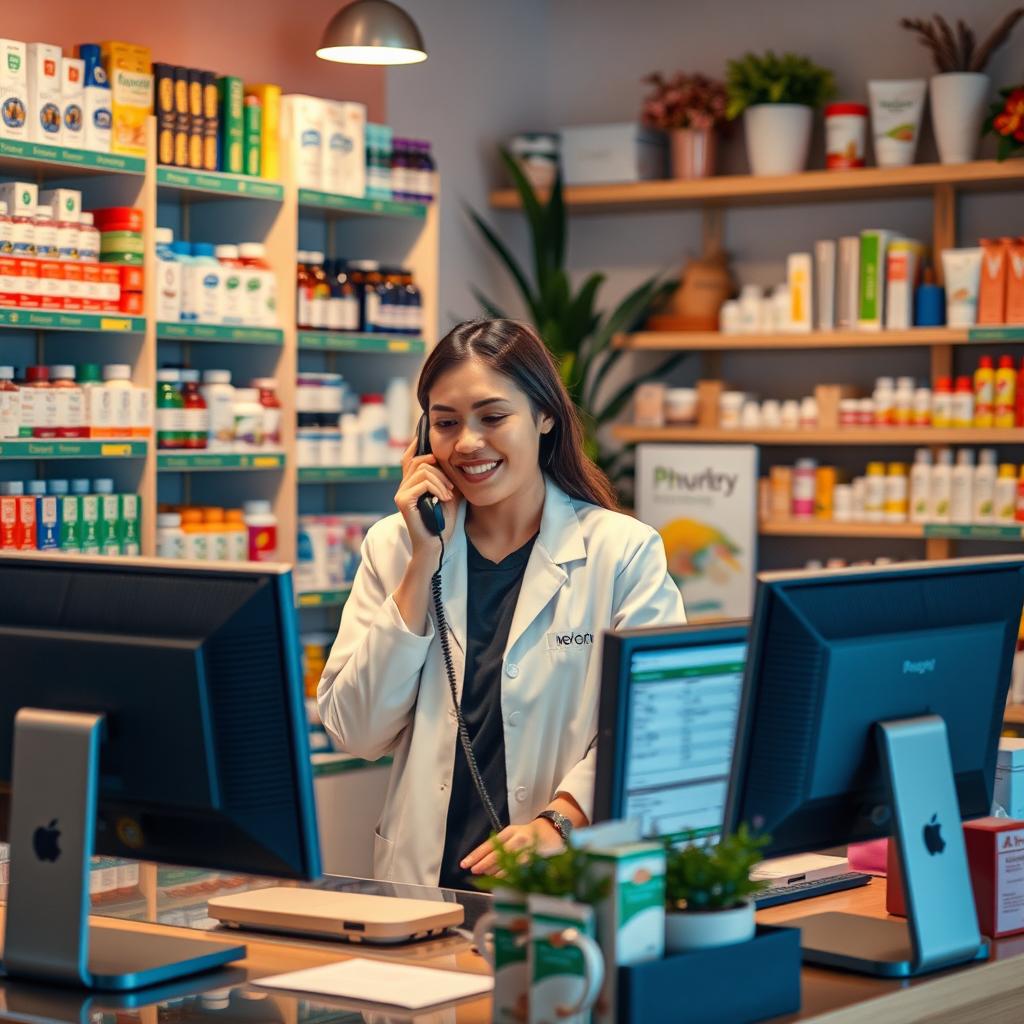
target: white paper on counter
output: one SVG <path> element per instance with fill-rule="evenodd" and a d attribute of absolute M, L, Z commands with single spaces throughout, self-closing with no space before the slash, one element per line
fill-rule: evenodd
<path fill-rule="evenodd" d="M 341 962 L 259 979 L 253 983 L 259 986 L 302 992 L 413 1009 L 420 1009 L 473 996 L 485 995 L 493 990 L 493 978 L 488 975 L 479 975 L 356 958 Z"/>

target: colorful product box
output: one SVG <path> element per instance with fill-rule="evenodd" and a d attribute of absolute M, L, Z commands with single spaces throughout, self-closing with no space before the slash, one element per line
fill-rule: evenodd
<path fill-rule="evenodd" d="M 122 529 L 120 515 L 120 494 L 98 494 L 99 506 L 99 516 L 98 531 L 101 554 L 109 556 L 121 555 L 121 533 Z"/>
<path fill-rule="evenodd" d="M 63 135 L 62 143 L 65 147 L 84 148 L 85 108 L 85 76 L 84 60 L 64 57 L 62 61 L 61 88 L 62 130 Z"/>
<path fill-rule="evenodd" d="M 201 170 L 203 166 L 203 138 L 204 132 L 202 71 L 195 69 L 188 69 L 188 164 L 191 169 Z"/>
<path fill-rule="evenodd" d="M 129 316 L 143 316 L 144 308 L 143 294 L 135 292 L 122 292 L 118 306 L 118 312 L 122 313 Z"/>
<path fill-rule="evenodd" d="M 118 266 L 113 264 L 99 264 L 100 298 L 102 312 L 118 312 L 120 299 L 120 271 Z"/>
<path fill-rule="evenodd" d="M 153 397 L 150 388 L 137 387 L 132 389 L 132 420 L 130 433 L 133 438 L 150 438 L 152 434 L 153 416 Z"/>
<path fill-rule="evenodd" d="M 59 549 L 64 552 L 75 553 L 80 552 L 82 548 L 82 536 L 80 516 L 80 497 L 75 495 L 61 495 L 56 498 L 58 503 L 59 531 Z"/>
<path fill-rule="evenodd" d="M 983 325 L 1003 324 L 1006 320 L 1006 303 L 1009 249 L 1012 243 L 1011 238 L 981 239 L 980 243 L 983 251 L 981 269 L 977 323 Z"/>
<path fill-rule="evenodd" d="M 36 507 L 36 546 L 39 551 L 56 550 L 60 547 L 60 525 L 58 497 L 50 495 L 34 496 Z"/>
<path fill-rule="evenodd" d="M 24 141 L 28 139 L 28 122 L 27 50 L 24 42 L 0 38 L 0 138 Z"/>
<path fill-rule="evenodd" d="M 863 230 L 860 236 L 860 254 L 858 325 L 860 329 L 881 330 L 884 322 L 884 301 L 886 290 L 886 261 L 888 244 L 891 236 L 891 232 L 879 229 Z"/>
<path fill-rule="evenodd" d="M 0 256 L 0 306 L 17 306 L 20 287 L 18 261 L 12 256 Z"/>
<path fill-rule="evenodd" d="M 61 264 L 64 281 L 64 309 L 68 311 L 82 311 L 84 299 L 84 273 L 82 264 L 72 261 L 65 261 Z"/>
<path fill-rule="evenodd" d="M 120 41 L 105 41 L 100 44 L 102 60 L 108 71 L 112 68 L 118 68 L 130 71 L 149 73 L 152 63 L 150 47 L 139 44 Z"/>
<path fill-rule="evenodd" d="M 253 96 L 259 101 L 262 112 L 261 134 L 262 140 L 261 175 L 266 178 L 277 181 L 280 177 L 280 151 L 281 87 L 273 84 L 257 84 L 244 87 L 245 96 Z"/>
<path fill-rule="evenodd" d="M 993 799 L 1011 819 L 1024 820 L 1024 739 L 1013 737 L 1002 737 L 999 741 Z"/>
<path fill-rule="evenodd" d="M 243 155 L 244 173 L 251 176 L 259 176 L 261 172 L 262 126 L 262 109 L 257 98 L 248 95 L 243 102 L 243 122 L 244 126 L 243 145 Z"/>
<path fill-rule="evenodd" d="M 323 189 L 323 171 L 324 101 L 316 97 L 301 95 L 282 96 L 281 106 L 283 135 L 289 140 L 297 183 L 300 188 Z"/>
<path fill-rule="evenodd" d="M 0 200 L 6 201 L 8 214 L 12 217 L 34 217 L 36 212 L 38 200 L 38 186 L 35 182 L 11 181 L 9 182 L 0 182 Z M 19 255 L 16 249 L 15 255 Z"/>
<path fill-rule="evenodd" d="M 327 191 L 357 197 L 365 196 L 366 170 L 365 137 L 366 109 L 365 104 L 324 100 L 323 107 L 322 188 Z"/>
<path fill-rule="evenodd" d="M 38 191 L 36 204 L 37 208 L 49 209 L 55 222 L 67 221 L 76 223 L 80 221 L 81 215 L 81 191 L 74 189 L 57 188 Z"/>
<path fill-rule="evenodd" d="M 83 140 L 85 148 L 92 151 L 103 152 L 110 152 L 112 127 L 111 93 L 108 76 L 94 44 L 85 44 L 78 50 L 84 59 L 84 109 L 85 123 Z"/>
<path fill-rule="evenodd" d="M 108 64 L 108 73 L 110 77 L 112 122 L 111 152 L 144 157 L 146 152 L 146 124 L 152 108 L 152 90 L 153 76 L 148 73 L 126 70 L 122 68 L 111 68 Z"/>
<path fill-rule="evenodd" d="M 48 311 L 64 310 L 64 277 L 62 264 L 55 260 L 42 260 L 37 261 L 40 289 L 40 308 Z"/>
<path fill-rule="evenodd" d="M 18 304 L 19 308 L 34 309 L 41 309 L 41 286 L 39 261 L 34 259 L 17 259 L 17 271 L 19 283 Z"/>
<path fill-rule="evenodd" d="M 81 548 L 82 554 L 92 554 L 97 555 L 102 552 L 100 500 L 102 496 L 94 494 L 80 495 Z"/>
<path fill-rule="evenodd" d="M 117 496 L 119 503 L 119 520 L 118 531 L 119 553 L 126 556 L 137 556 L 141 554 L 141 500 L 140 495 L 125 493 Z"/>
<path fill-rule="evenodd" d="M 1007 255 L 1006 322 L 1010 324 L 1024 324 L 1024 239 L 1017 238 L 1008 246 Z"/>
<path fill-rule="evenodd" d="M 173 90 L 174 112 L 174 165 L 180 167 L 189 167 L 189 118 L 188 69 L 181 66 L 175 66 L 173 70 L 174 86 Z"/>
<path fill-rule="evenodd" d="M 176 126 L 176 114 L 174 96 L 174 66 L 164 63 L 155 63 L 152 69 L 154 77 L 154 111 L 157 121 L 157 142 L 158 162 L 162 164 L 174 164 L 174 145 Z"/>
<path fill-rule="evenodd" d="M 95 263 L 82 263 L 81 266 L 83 286 L 82 297 L 82 312 L 102 312 L 103 306 L 101 272 L 104 268 Z"/>
<path fill-rule="evenodd" d="M 239 174 L 244 173 L 244 114 L 243 107 L 244 95 L 242 79 L 231 76 L 224 76 L 217 80 L 221 126 L 218 167 L 221 171 Z"/>
<path fill-rule="evenodd" d="M 56 146 L 61 145 L 63 140 L 63 118 L 61 85 L 63 56 L 60 46 L 43 43 L 29 43 L 26 49 L 28 108 L 28 139 L 37 143 Z"/>
<path fill-rule="evenodd" d="M 215 72 L 202 71 L 202 104 L 203 126 L 202 153 L 202 168 L 207 171 L 216 171 L 218 167 L 218 151 L 220 122 L 219 111 L 219 99 Z"/>

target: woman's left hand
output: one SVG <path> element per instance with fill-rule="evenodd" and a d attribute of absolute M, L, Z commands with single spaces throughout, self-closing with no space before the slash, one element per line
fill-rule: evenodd
<path fill-rule="evenodd" d="M 539 818 L 527 824 L 507 826 L 497 837 L 508 851 L 522 851 L 534 845 L 539 854 L 546 856 L 558 853 L 564 848 L 564 843 L 559 832 L 551 822 L 544 818 Z M 460 862 L 460 866 L 475 875 L 494 875 L 498 871 L 496 854 L 489 840 L 479 846 Z"/>

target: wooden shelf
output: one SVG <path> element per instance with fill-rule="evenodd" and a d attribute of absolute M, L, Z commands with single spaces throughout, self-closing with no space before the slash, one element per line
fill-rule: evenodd
<path fill-rule="evenodd" d="M 70 313 L 3 307 L 0 311 L 0 326 L 13 329 L 81 332 L 92 333 L 143 333 L 147 327 L 145 318 L 113 313 Z"/>
<path fill-rule="evenodd" d="M 158 472 L 234 471 L 273 470 L 281 469 L 285 464 L 286 458 L 283 452 L 266 452 L 256 451 L 251 453 L 211 452 L 200 451 L 190 452 L 165 451 L 158 453 L 157 464 Z"/>
<path fill-rule="evenodd" d="M 159 166 L 156 172 L 156 183 L 159 190 L 182 193 L 194 199 L 237 198 L 281 202 L 285 196 L 283 184 L 259 177 L 221 172 L 206 172 L 168 166 Z"/>
<path fill-rule="evenodd" d="M 833 446 L 917 446 L 942 445 L 1024 445 L 1024 428 L 1000 429 L 870 428 L 844 428 L 836 430 L 764 430 L 752 431 L 714 428 L 676 427 L 650 428 L 621 424 L 613 427 L 614 437 L 625 443 L 725 443 L 796 447 Z"/>
<path fill-rule="evenodd" d="M 961 344 L 972 340 L 967 329 L 952 329 L 943 327 L 873 332 L 847 329 L 804 333 L 740 334 L 724 334 L 720 332 L 648 331 L 617 335 L 614 347 L 630 350 L 661 351 L 740 351 L 759 350 L 903 347 Z M 1024 329 L 1020 329 L 1020 340 L 1024 342 Z"/>
<path fill-rule="evenodd" d="M 29 172 L 35 181 L 37 177 L 49 180 L 87 175 L 112 174 L 125 174 L 143 176 L 146 172 L 146 162 L 144 158 L 15 140 L 0 138 L 0 167 L 14 171 Z"/>
<path fill-rule="evenodd" d="M 1011 189 L 1024 184 L 1024 162 L 988 160 L 955 165 L 919 164 L 897 168 L 867 168 L 828 171 L 820 170 L 776 176 L 730 175 L 694 180 L 661 180 L 630 183 L 566 186 L 564 192 L 565 205 L 574 211 L 599 213 L 620 210 L 662 209 L 704 205 L 741 206 L 853 199 L 871 199 L 929 194 L 938 186 L 953 186 L 959 189 L 977 191 Z M 490 205 L 496 209 L 519 209 L 519 195 L 513 188 L 490 193 Z"/>
<path fill-rule="evenodd" d="M 315 210 L 334 215 L 366 215 L 418 220 L 423 220 L 426 216 L 429 204 L 397 200 L 388 200 L 356 197 L 310 189 L 300 188 L 298 192 L 298 204 L 300 208 Z"/>
<path fill-rule="evenodd" d="M 412 354 L 421 355 L 426 351 L 425 341 L 420 337 L 377 334 L 357 334 L 333 331 L 303 330 L 297 332 L 297 343 L 300 350 L 364 353 Z"/>
<path fill-rule="evenodd" d="M 303 484 L 326 483 L 362 483 L 382 481 L 397 481 L 401 479 L 402 470 L 401 466 L 361 466 L 357 467 L 299 467 L 298 472 L 298 483 Z"/>
<path fill-rule="evenodd" d="M 174 340 L 217 343 L 250 344 L 280 346 L 284 343 L 284 331 L 279 328 L 208 324 L 189 322 L 161 321 L 156 324 L 157 339 L 162 340 Z"/>
<path fill-rule="evenodd" d="M 1024 531 L 1021 525 L 991 524 L 937 524 L 840 522 L 812 519 L 787 519 L 761 522 L 759 531 L 762 536 L 895 539 L 937 539 L 1020 542 Z"/>

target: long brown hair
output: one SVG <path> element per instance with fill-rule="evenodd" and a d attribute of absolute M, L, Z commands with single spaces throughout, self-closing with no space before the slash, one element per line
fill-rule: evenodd
<path fill-rule="evenodd" d="M 581 418 L 562 381 L 552 355 L 530 325 L 509 319 L 479 319 L 461 323 L 446 335 L 429 354 L 421 371 L 416 396 L 423 411 L 427 411 L 431 389 L 439 377 L 461 363 L 475 357 L 510 380 L 528 397 L 535 415 L 543 411 L 555 419 L 553 430 L 541 437 L 540 464 L 546 474 L 570 497 L 610 509 L 619 507 L 608 476 L 585 455 Z"/>

